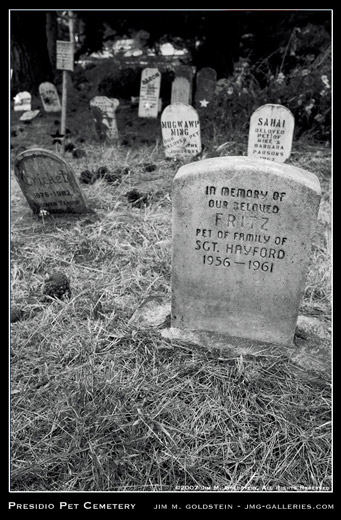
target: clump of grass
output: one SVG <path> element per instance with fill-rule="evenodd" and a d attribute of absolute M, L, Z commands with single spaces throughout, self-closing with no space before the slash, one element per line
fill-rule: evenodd
<path fill-rule="evenodd" d="M 317 489 L 330 486 L 330 389 L 327 383 L 318 379 L 308 382 L 301 377 L 300 371 L 283 358 L 259 359 L 244 357 L 221 360 L 204 351 L 193 350 L 177 342 L 171 344 L 154 333 L 124 328 L 110 332 L 110 328 L 100 323 L 83 323 L 83 328 L 73 326 L 74 315 L 60 309 L 61 313 L 53 328 L 63 323 L 63 330 L 52 344 L 46 337 L 52 330 L 47 324 L 38 331 L 35 341 L 40 347 L 32 350 L 32 340 L 21 345 L 13 364 L 21 382 L 14 385 L 12 424 L 12 490 L 81 490 L 85 491 L 174 490 L 180 486 L 194 486 L 197 490 L 229 487 L 241 490 L 253 487 L 260 489 L 281 486 L 293 490 L 311 486 Z"/>

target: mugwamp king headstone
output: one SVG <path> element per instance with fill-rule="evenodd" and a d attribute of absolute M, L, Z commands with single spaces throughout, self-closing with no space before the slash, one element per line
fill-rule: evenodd
<path fill-rule="evenodd" d="M 198 115 L 196 111 L 192 106 L 182 103 L 174 103 L 166 107 L 162 113 L 161 118 L 161 129 L 165 153 L 166 157 L 181 158 L 195 156 L 201 152 L 201 146 L 200 123 Z"/>
<path fill-rule="evenodd" d="M 321 193 L 318 178 L 310 172 L 287 165 L 258 160 L 247 157 L 221 157 L 188 164 L 181 167 L 174 178 L 173 187 L 172 327 L 180 329 L 208 331 L 242 338 L 286 345 L 292 345 L 311 249 L 311 238 L 317 217 Z"/>
<path fill-rule="evenodd" d="M 252 115 L 250 121 L 248 148 L 248 156 L 252 157 L 265 159 L 277 162 L 283 162 L 290 157 L 294 128 L 294 117 L 290 110 L 281 105 L 271 104 L 267 104 L 258 108 Z"/>

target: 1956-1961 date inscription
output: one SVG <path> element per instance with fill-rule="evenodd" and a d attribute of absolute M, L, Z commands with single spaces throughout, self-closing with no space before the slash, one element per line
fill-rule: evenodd
<path fill-rule="evenodd" d="M 275 261 L 282 260 L 287 256 L 283 247 L 289 238 L 285 236 L 274 236 L 269 233 L 269 226 L 272 219 L 276 219 L 287 193 L 282 191 L 269 192 L 261 189 L 250 189 L 224 186 L 219 189 L 215 186 L 205 186 L 205 194 L 208 199 L 208 207 L 226 209 L 227 213 L 215 211 L 212 217 L 212 228 L 197 228 L 195 232 L 195 242 L 194 249 L 203 253 L 201 257 L 203 265 L 226 269 L 235 266 L 249 270 L 267 273 L 274 273 Z M 250 202 L 237 202 L 233 200 L 225 200 L 230 199 L 256 199 L 258 203 Z M 212 197 L 218 196 L 219 200 Z M 275 205 L 271 202 L 275 201 Z"/>

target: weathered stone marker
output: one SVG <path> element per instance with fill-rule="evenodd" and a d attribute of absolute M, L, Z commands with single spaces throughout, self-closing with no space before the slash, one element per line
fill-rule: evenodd
<path fill-rule="evenodd" d="M 83 213 L 92 211 L 87 205 L 76 178 L 72 169 L 61 157 L 50 151 L 42 149 L 30 149 L 21 153 L 15 158 L 14 169 L 15 176 L 28 203 L 35 214 L 40 212 L 40 210 L 47 210 L 50 214 L 67 213 Z"/>
<path fill-rule="evenodd" d="M 162 113 L 161 118 L 161 128 L 165 153 L 166 157 L 181 158 L 194 156 L 201 152 L 201 146 L 200 123 L 198 115 L 196 111 L 192 106 L 182 103 L 174 103 L 166 107 Z"/>
<path fill-rule="evenodd" d="M 95 122 L 96 130 L 98 135 L 101 140 L 109 139 L 110 140 L 114 140 L 118 139 L 118 131 L 116 119 L 116 110 L 119 105 L 119 100 L 115 98 L 110 98 L 103 96 L 95 96 L 90 102 L 90 106 L 93 116 Z"/>
<path fill-rule="evenodd" d="M 248 156 L 258 158 L 266 159 L 277 162 L 283 162 L 290 157 L 294 128 L 294 117 L 290 110 L 281 105 L 273 104 L 267 104 L 258 108 L 252 115 L 250 121 L 248 148 Z"/>
<path fill-rule="evenodd" d="M 49 82 L 45 82 L 40 84 L 39 88 L 39 92 L 44 109 L 47 112 L 56 112 L 61 111 L 61 105 L 58 93 L 55 85 Z"/>
<path fill-rule="evenodd" d="M 287 345 L 292 345 L 311 249 L 311 237 L 317 217 L 321 193 L 318 178 L 310 172 L 287 165 L 262 161 L 247 157 L 222 157 L 199 161 L 181 166 L 173 180 L 172 285 L 172 327 L 191 330 L 211 331 L 232 336 Z"/>
<path fill-rule="evenodd" d="M 28 122 L 32 120 L 39 114 L 40 110 L 38 108 L 37 110 L 24 112 L 21 116 L 20 119 L 20 121 Z"/>
<path fill-rule="evenodd" d="M 30 111 L 31 109 L 31 94 L 26 91 L 22 91 L 24 92 L 19 92 L 14 98 L 14 111 Z"/>
<path fill-rule="evenodd" d="M 217 74 L 214 69 L 209 67 L 204 67 L 197 73 L 196 80 L 195 103 L 196 109 L 204 112 L 208 112 L 212 107 L 214 103 L 217 79 Z"/>
<path fill-rule="evenodd" d="M 159 98 L 161 78 L 161 74 L 157 68 L 145 68 L 142 72 L 141 77 L 140 92 L 139 101 L 138 116 L 141 117 L 152 118 L 156 118 L 158 114 Z"/>
<path fill-rule="evenodd" d="M 191 104 L 192 100 L 192 92 L 193 72 L 191 66 L 178 66 L 175 71 L 175 77 L 172 84 L 171 97 L 171 104 L 178 102 L 186 103 L 187 104 Z"/>

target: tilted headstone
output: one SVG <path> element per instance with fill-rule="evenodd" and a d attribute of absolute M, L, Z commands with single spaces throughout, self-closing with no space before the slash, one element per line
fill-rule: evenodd
<path fill-rule="evenodd" d="M 38 108 L 37 110 L 24 112 L 21 116 L 20 118 L 20 122 L 21 121 L 27 122 L 30 121 L 36 117 L 39 113 L 40 111 Z"/>
<path fill-rule="evenodd" d="M 28 203 L 35 214 L 40 212 L 40 210 L 47 210 L 50 214 L 69 213 L 83 213 L 92 211 L 87 205 L 74 173 L 70 166 L 59 156 L 51 151 L 37 148 L 24 151 L 15 158 L 14 169 L 15 176 Z"/>
<path fill-rule="evenodd" d="M 114 140 L 118 139 L 118 129 L 116 119 L 116 110 L 119 105 L 119 100 L 115 98 L 110 98 L 103 96 L 95 96 L 90 102 L 90 106 L 95 123 L 97 133 L 100 139 L 104 140 L 105 139 Z"/>
<path fill-rule="evenodd" d="M 250 119 L 249 137 L 248 144 L 248 151 L 247 155 L 251 157 L 266 159 L 277 162 L 283 162 L 290 157 L 295 123 L 293 115 L 289 109 L 281 105 L 275 104 L 267 104 L 258 108 L 252 115 Z"/>
<path fill-rule="evenodd" d="M 56 112 L 61 111 L 61 105 L 58 93 L 55 85 L 49 82 L 45 82 L 40 84 L 39 88 L 39 92 L 44 109 L 47 112 Z"/>
<path fill-rule="evenodd" d="M 174 103 L 166 107 L 162 113 L 161 118 L 161 129 L 165 153 L 166 157 L 181 158 L 195 156 L 201 152 L 201 144 L 200 123 L 198 115 L 196 111 L 192 106 L 182 103 Z"/>
<path fill-rule="evenodd" d="M 196 109 L 200 111 L 207 112 L 213 107 L 215 96 L 216 87 L 217 79 L 217 74 L 214 69 L 209 67 L 204 67 L 197 73 L 196 80 L 195 103 Z"/>
<path fill-rule="evenodd" d="M 181 329 L 209 331 L 232 336 L 287 345 L 292 345 L 311 252 L 311 238 L 317 218 L 321 193 L 319 180 L 313 173 L 288 165 L 263 161 L 247 157 L 220 157 L 195 162 L 181 166 L 173 180 L 172 283 L 172 326 Z"/>
<path fill-rule="evenodd" d="M 19 92 L 14 98 L 14 111 L 30 111 L 31 109 L 31 94 L 26 91 L 22 91 L 24 92 Z"/>
<path fill-rule="evenodd" d="M 139 101 L 138 116 L 141 117 L 152 118 L 156 118 L 158 114 L 158 108 L 161 78 L 161 74 L 157 68 L 145 68 L 142 72 L 141 77 L 140 92 Z"/>
<path fill-rule="evenodd" d="M 171 104 L 178 102 L 186 103 L 187 104 L 191 104 L 192 100 L 192 92 L 193 72 L 191 66 L 178 66 L 175 71 L 175 77 L 172 84 L 171 95 Z"/>

